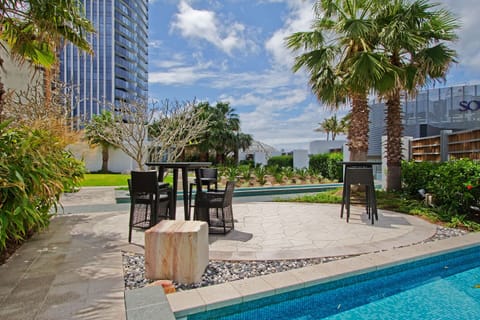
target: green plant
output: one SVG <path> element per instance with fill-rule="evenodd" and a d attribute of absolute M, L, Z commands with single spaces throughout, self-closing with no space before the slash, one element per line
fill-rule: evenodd
<path fill-rule="evenodd" d="M 264 185 L 266 182 L 265 175 L 266 177 L 267 172 L 265 167 L 263 166 L 258 166 L 254 168 L 254 173 L 257 180 L 260 185 Z"/>
<path fill-rule="evenodd" d="M 238 168 L 239 176 L 240 174 L 241 178 L 247 181 L 249 181 L 251 177 L 252 168 L 248 165 L 239 165 Z"/>
<path fill-rule="evenodd" d="M 282 167 L 292 167 L 293 169 L 293 156 L 291 155 L 282 155 L 280 156 L 274 156 L 270 157 L 267 161 L 267 166 L 272 166 L 276 165 L 281 168 Z"/>
<path fill-rule="evenodd" d="M 267 165 L 266 167 L 266 171 L 268 175 L 274 176 L 279 173 L 281 172 L 281 167 L 276 164 L 272 164 L 274 165 Z"/>
<path fill-rule="evenodd" d="M 42 229 L 48 225 L 52 208 L 56 209 L 60 195 L 63 191 L 69 191 L 77 187 L 84 173 L 84 164 L 73 157 L 71 153 L 64 150 L 64 146 L 56 136 L 52 135 L 49 131 L 27 127 L 7 128 L 8 122 L 3 122 L 0 127 L 0 250 L 5 249 L 7 241 L 21 241 L 29 233 Z"/>
<path fill-rule="evenodd" d="M 230 167 L 226 167 L 226 169 L 225 173 L 228 180 L 229 181 L 237 181 L 237 176 L 239 175 L 239 171 L 238 167 L 234 166 L 228 166 Z"/>
<path fill-rule="evenodd" d="M 293 168 L 291 167 L 283 167 L 282 170 L 284 176 L 289 180 L 291 180 L 293 177 L 295 173 Z"/>
<path fill-rule="evenodd" d="M 432 180 L 434 180 L 435 176 L 436 169 L 441 165 L 437 163 L 427 162 L 416 162 L 412 161 L 408 162 L 404 161 L 402 164 L 402 190 L 411 196 L 418 197 L 419 195 L 419 190 L 423 189 L 427 192 L 431 192 L 428 187 Z"/>
<path fill-rule="evenodd" d="M 480 179 L 480 164 L 468 159 L 461 159 L 442 163 L 435 171 L 434 178 L 428 183 L 428 190 L 433 193 L 436 205 L 444 207 L 446 211 L 451 212 L 451 214 L 466 214 L 470 211 L 470 207 L 475 204 L 475 190 L 472 185 L 473 180 L 476 184 Z M 473 187 L 468 188 L 469 185 Z"/>
<path fill-rule="evenodd" d="M 343 169 L 339 162 L 341 162 L 344 156 L 340 153 L 328 153 L 326 154 L 322 154 L 312 155 L 309 160 L 309 168 L 320 174 L 321 176 L 326 178 L 332 180 L 342 181 Z"/>
<path fill-rule="evenodd" d="M 284 176 L 282 171 L 278 171 L 273 175 L 276 182 L 279 183 L 283 183 L 284 181 Z"/>
<path fill-rule="evenodd" d="M 255 167 L 255 163 L 254 160 L 240 160 L 239 163 L 239 165 L 247 165 L 251 168 Z"/>
<path fill-rule="evenodd" d="M 295 174 L 302 180 L 304 181 L 308 178 L 309 174 L 309 173 L 308 169 L 304 168 L 299 168 L 295 170 Z"/>

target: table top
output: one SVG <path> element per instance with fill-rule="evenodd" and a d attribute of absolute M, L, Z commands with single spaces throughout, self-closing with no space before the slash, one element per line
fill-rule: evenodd
<path fill-rule="evenodd" d="M 212 163 L 210 162 L 146 162 L 145 164 L 148 166 L 154 166 L 166 168 L 188 168 L 195 169 L 199 168 L 208 167 L 212 165 Z"/>
<path fill-rule="evenodd" d="M 380 165 L 383 163 L 380 161 L 343 161 L 338 163 L 344 165 L 349 166 L 367 166 Z"/>

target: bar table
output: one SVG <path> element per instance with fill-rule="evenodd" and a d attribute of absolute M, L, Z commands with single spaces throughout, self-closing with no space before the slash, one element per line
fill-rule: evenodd
<path fill-rule="evenodd" d="M 190 216 L 188 204 L 188 170 L 195 170 L 198 177 L 198 169 L 208 167 L 213 164 L 210 162 L 146 162 L 145 164 L 150 167 L 157 167 L 158 173 L 159 181 L 163 181 L 164 171 L 166 169 L 173 169 L 173 196 L 172 194 L 173 200 L 170 208 L 173 214 L 169 215 L 175 219 L 176 211 L 176 204 L 178 185 L 178 174 L 179 170 L 182 170 L 183 201 L 184 203 L 184 217 L 186 221 L 190 220 Z"/>
<path fill-rule="evenodd" d="M 338 163 L 345 166 L 341 213 L 340 217 L 343 218 L 344 208 L 346 207 L 347 218 L 346 219 L 348 223 L 350 215 L 350 186 L 353 184 L 358 184 L 365 185 L 366 189 L 366 207 L 369 218 L 371 218 L 371 223 L 374 224 L 374 220 L 378 220 L 378 214 L 376 202 L 375 189 L 373 174 L 373 166 L 382 164 L 381 162 L 371 161 L 346 161 Z"/>

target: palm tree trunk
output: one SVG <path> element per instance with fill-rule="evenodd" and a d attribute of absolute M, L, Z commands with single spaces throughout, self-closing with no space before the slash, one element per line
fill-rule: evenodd
<path fill-rule="evenodd" d="M 0 124 L 3 120 L 3 113 L 5 101 L 4 102 L 6 90 L 4 88 L 4 84 L 2 81 L 1 76 L 0 78 Z M 0 56 L 0 71 L 3 70 L 3 65 L 4 61 Z"/>
<path fill-rule="evenodd" d="M 5 94 L 6 92 L 4 88 L 4 84 L 0 81 L 0 124 L 3 120 L 3 114 L 5 102 Z"/>
<path fill-rule="evenodd" d="M 108 171 L 109 152 L 109 146 L 107 145 L 102 145 L 102 166 L 101 170 L 103 173 L 107 173 Z"/>
<path fill-rule="evenodd" d="M 351 94 L 352 106 L 351 118 L 347 136 L 350 155 L 350 161 L 366 161 L 368 152 L 369 116 L 369 110 L 367 98 L 367 94 Z"/>
<path fill-rule="evenodd" d="M 386 183 L 387 181 L 386 190 L 389 191 L 397 191 L 401 189 L 401 172 L 402 146 L 401 139 L 403 130 L 401 114 L 400 93 L 397 89 L 394 93 L 389 96 L 386 102 L 387 111 L 386 118 L 387 142 L 386 146 L 387 156 L 387 176 Z"/>

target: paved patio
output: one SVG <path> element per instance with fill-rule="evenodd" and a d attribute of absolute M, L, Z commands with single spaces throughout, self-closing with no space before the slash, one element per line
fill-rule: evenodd
<path fill-rule="evenodd" d="M 143 232 L 134 232 L 133 244 L 128 244 L 128 205 L 116 205 L 113 188 L 84 188 L 80 192 L 63 196 L 64 213 L 53 219 L 49 230 L 36 236 L 21 247 L 9 261 L 0 267 L 0 319 L 121 319 L 125 317 L 121 250 L 143 252 Z M 210 236 L 210 259 L 285 259 L 354 254 L 379 251 L 412 244 L 425 240 L 435 233 L 436 227 L 416 217 L 380 210 L 378 223 L 371 225 L 360 208 L 355 208 L 352 212 L 350 224 L 339 218 L 340 207 L 335 205 L 285 203 L 271 202 L 239 203 L 234 203 L 235 231 L 225 236 Z M 181 216 L 183 208 L 179 206 L 177 216 Z"/>

